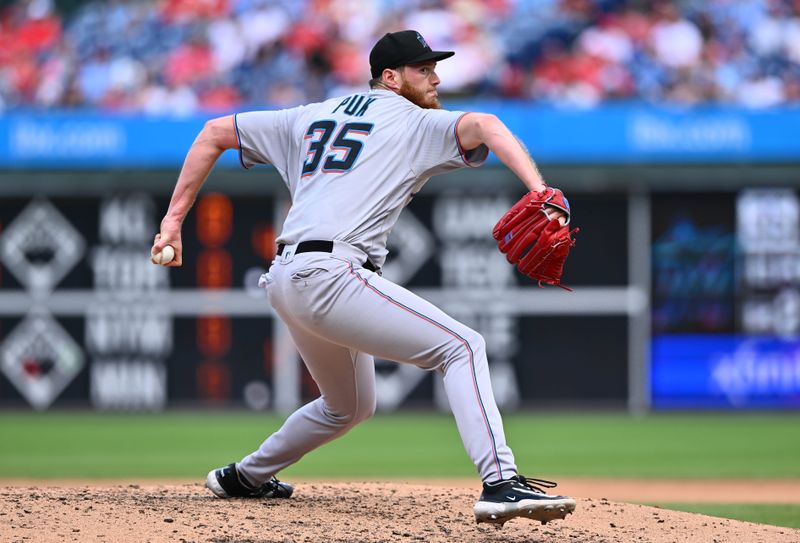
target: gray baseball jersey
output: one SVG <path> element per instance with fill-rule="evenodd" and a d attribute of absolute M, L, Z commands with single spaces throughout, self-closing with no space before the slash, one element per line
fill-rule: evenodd
<path fill-rule="evenodd" d="M 372 91 L 285 110 L 242 113 L 235 116 L 241 152 L 240 157 L 244 167 L 268 163 L 274 165 L 288 187 L 292 197 L 292 205 L 278 241 L 287 245 L 306 240 L 339 240 L 352 244 L 365 252 L 373 263 L 380 268 L 386 257 L 386 240 L 401 210 L 431 176 L 461 167 L 481 165 L 489 153 L 485 145 L 466 153 L 460 148 L 454 129 L 464 113 L 419 108 L 401 96 L 385 89 Z"/>
<path fill-rule="evenodd" d="M 458 141 L 456 127 L 463 113 L 422 109 L 390 91 L 376 90 L 284 111 L 243 113 L 235 116 L 243 167 L 266 162 L 275 166 L 289 188 L 293 202 L 278 241 L 286 246 L 261 279 L 274 309 L 284 322 L 322 395 L 292 414 L 278 431 L 267 438 L 259 449 L 238 462 L 239 473 L 251 483 L 260 484 L 308 452 L 341 435 L 375 411 L 375 380 L 373 355 L 442 373 L 445 390 L 465 448 L 484 482 L 508 478 L 517 473 L 512 452 L 506 444 L 500 415 L 492 392 L 484 339 L 475 332 L 408 290 L 361 266 L 368 258 L 380 268 L 386 256 L 386 239 L 402 208 L 432 175 L 484 161 L 489 151 L 483 146 L 465 154 Z M 296 252 L 296 244 L 312 240 L 333 240 L 332 252 Z"/>

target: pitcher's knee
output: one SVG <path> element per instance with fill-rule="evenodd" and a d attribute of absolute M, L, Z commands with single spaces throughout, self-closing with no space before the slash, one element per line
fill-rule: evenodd
<path fill-rule="evenodd" d="M 444 365 L 445 371 L 451 364 L 458 363 L 467 363 L 472 365 L 485 362 L 486 358 L 485 354 L 486 344 L 485 340 L 481 334 L 469 328 L 464 327 L 459 334 L 454 335 L 452 340 L 448 343 L 446 359 Z"/>
<path fill-rule="evenodd" d="M 354 424 L 359 423 L 368 419 L 374 415 L 376 410 L 376 400 L 374 396 L 370 401 L 366 401 L 359 404 L 358 409 L 356 415 L 356 420 L 354 420 Z"/>
<path fill-rule="evenodd" d="M 470 345 L 471 349 L 476 355 L 480 357 L 485 353 L 486 347 L 486 342 L 483 336 L 479 333 L 475 331 L 471 330 L 471 333 L 467 340 Z"/>
<path fill-rule="evenodd" d="M 342 408 L 334 408 L 326 404 L 324 405 L 323 413 L 329 424 L 343 428 L 355 425 L 369 418 L 374 414 L 376 407 L 375 398 L 368 402 L 354 402 L 353 405 Z"/>
<path fill-rule="evenodd" d="M 346 427 L 351 425 L 357 417 L 357 412 L 355 408 L 345 409 L 337 409 L 325 404 L 322 413 L 326 420 L 331 426 L 342 427 Z"/>

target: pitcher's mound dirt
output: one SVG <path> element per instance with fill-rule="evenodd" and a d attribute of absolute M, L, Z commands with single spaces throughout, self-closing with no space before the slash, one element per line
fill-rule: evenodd
<path fill-rule="evenodd" d="M 324 484 L 302 483 L 290 500 L 218 500 L 199 484 L 155 485 L 117 485 L 105 483 L 81 486 L 10 486 L 0 489 L 0 542 L 217 542 L 278 543 L 355 542 L 481 542 L 680 543 L 743 542 L 786 543 L 800 541 L 800 530 L 741 522 L 589 498 L 579 499 L 576 512 L 565 520 L 543 525 L 523 519 L 510 520 L 501 531 L 484 524 L 476 525 L 471 514 L 477 491 L 465 488 L 387 483 Z"/>

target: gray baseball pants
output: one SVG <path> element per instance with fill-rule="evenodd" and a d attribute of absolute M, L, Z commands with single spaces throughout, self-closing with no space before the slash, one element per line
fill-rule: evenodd
<path fill-rule="evenodd" d="M 335 242 L 332 253 L 313 252 L 294 254 L 295 246 L 286 246 L 262 279 L 272 306 L 287 326 L 298 350 L 321 393 L 320 397 L 295 411 L 277 432 L 268 437 L 258 449 L 238 463 L 239 472 L 253 484 L 261 484 L 314 449 L 340 436 L 373 414 L 376 406 L 374 356 L 442 373 L 445 391 L 465 448 L 483 481 L 505 479 L 518 474 L 512 452 L 506 443 L 501 417 L 492 392 L 484 340 L 481 335 L 450 317 L 438 308 L 407 290 L 362 267 L 367 258 L 365 253 L 347 243 Z"/>

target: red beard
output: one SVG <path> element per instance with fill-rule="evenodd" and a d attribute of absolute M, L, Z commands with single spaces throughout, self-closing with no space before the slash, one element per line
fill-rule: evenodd
<path fill-rule="evenodd" d="M 411 86 L 404 79 L 399 90 L 399 94 L 421 108 L 426 109 L 441 109 L 442 106 L 437 97 L 430 98 L 426 93 Z"/>

